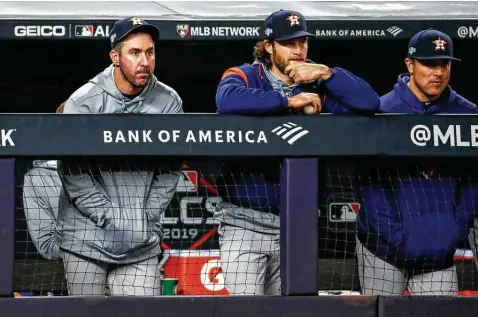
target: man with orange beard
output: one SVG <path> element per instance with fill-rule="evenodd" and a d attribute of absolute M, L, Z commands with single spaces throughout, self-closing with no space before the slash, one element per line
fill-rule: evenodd
<path fill-rule="evenodd" d="M 375 113 L 379 108 L 379 98 L 375 92 L 364 80 L 341 68 L 331 68 L 323 64 L 317 64 L 307 59 L 309 40 L 315 37 L 307 29 L 305 17 L 297 11 L 280 10 L 271 14 L 265 21 L 265 38 L 257 43 L 254 49 L 255 62 L 226 70 L 218 86 L 216 98 L 218 114 L 234 114 L 262 116 L 329 113 L 336 114 L 348 114 Z M 280 295 L 279 192 L 280 159 L 237 159 L 227 161 L 223 166 L 222 173 L 217 185 L 222 202 L 218 203 L 214 217 L 221 222 L 219 230 L 222 268 L 225 276 L 225 285 L 229 293 L 235 295 Z"/>

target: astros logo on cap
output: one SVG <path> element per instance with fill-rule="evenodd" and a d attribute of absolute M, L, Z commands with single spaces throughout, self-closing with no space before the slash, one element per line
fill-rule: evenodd
<path fill-rule="evenodd" d="M 297 16 L 293 14 L 290 14 L 292 15 L 286 18 L 286 19 L 290 21 L 290 26 L 297 25 L 299 25 L 300 22 L 299 21 L 300 18 Z"/>
<path fill-rule="evenodd" d="M 142 25 L 142 19 L 140 18 L 134 17 L 129 20 L 130 21 L 134 24 L 132 25 Z"/>
<path fill-rule="evenodd" d="M 438 38 L 438 39 L 432 42 L 433 43 L 436 45 L 435 50 L 436 51 L 440 49 L 443 50 L 445 50 L 445 44 L 447 44 L 447 42 L 441 39 L 441 37 Z"/>

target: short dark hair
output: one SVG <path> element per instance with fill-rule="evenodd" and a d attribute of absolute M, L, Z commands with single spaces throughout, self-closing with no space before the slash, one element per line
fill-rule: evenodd
<path fill-rule="evenodd" d="M 124 45 L 122 41 L 117 42 L 113 47 L 113 50 L 117 51 L 120 55 L 121 51 L 121 50 L 123 46 Z"/>
<path fill-rule="evenodd" d="M 259 40 L 255 45 L 253 51 L 253 55 L 255 59 L 264 64 L 267 68 L 271 68 L 272 64 L 272 62 L 270 54 L 266 51 L 265 46 L 265 44 L 269 42 L 269 43 L 273 44 L 273 41 L 265 40 Z"/>

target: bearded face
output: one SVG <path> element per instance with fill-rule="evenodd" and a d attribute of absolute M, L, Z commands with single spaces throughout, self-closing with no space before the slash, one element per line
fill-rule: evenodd
<path fill-rule="evenodd" d="M 145 33 L 136 33 L 127 37 L 124 41 L 119 53 L 119 58 L 118 67 L 124 80 L 130 84 L 134 88 L 142 88 L 147 85 L 155 69 L 155 56 L 154 43 L 150 35 Z"/>
<path fill-rule="evenodd" d="M 271 55 L 271 60 L 273 65 L 282 73 L 284 73 L 285 68 L 289 65 L 291 61 L 300 61 L 305 62 L 307 57 L 308 46 L 308 42 L 307 38 L 303 37 L 304 38 L 299 38 L 281 42 L 274 41 L 272 46 L 273 52 Z"/>

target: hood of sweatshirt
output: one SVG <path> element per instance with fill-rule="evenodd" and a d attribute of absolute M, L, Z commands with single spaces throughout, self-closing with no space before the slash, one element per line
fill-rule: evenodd
<path fill-rule="evenodd" d="M 143 102 L 150 94 L 155 88 L 158 82 L 156 77 L 152 74 L 146 87 L 142 91 L 142 92 L 133 99 L 130 99 L 124 96 L 118 89 L 115 83 L 114 77 L 113 75 L 114 67 L 115 66 L 111 65 L 92 79 L 89 82 L 95 85 L 100 88 L 111 97 L 117 100 L 117 102 L 123 105 L 124 111 L 131 112 L 135 112 L 139 110 L 143 106 Z"/>
<path fill-rule="evenodd" d="M 425 103 L 419 100 L 413 93 L 407 85 L 410 79 L 409 73 L 399 74 L 398 81 L 394 86 L 394 91 L 407 106 L 415 113 L 417 113 L 425 111 L 425 108 L 429 108 L 433 106 L 437 106 L 439 108 L 434 108 L 438 111 L 453 104 L 457 96 L 456 92 L 448 85 L 447 86 L 442 93 L 439 98 L 428 103 Z"/>

